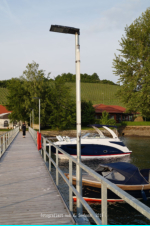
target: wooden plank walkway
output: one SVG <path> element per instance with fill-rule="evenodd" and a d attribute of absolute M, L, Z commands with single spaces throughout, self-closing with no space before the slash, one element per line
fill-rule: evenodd
<path fill-rule="evenodd" d="M 22 138 L 21 131 L 6 152 L 2 158 L 0 162 L 0 225 L 5 224 L 74 224 L 74 222 L 70 216 L 69 213 L 60 196 L 60 194 L 56 188 L 50 175 L 46 167 L 44 162 L 36 148 L 36 146 L 28 132 L 26 138 Z"/>

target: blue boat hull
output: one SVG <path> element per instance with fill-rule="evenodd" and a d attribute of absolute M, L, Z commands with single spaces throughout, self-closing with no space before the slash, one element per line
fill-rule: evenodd
<path fill-rule="evenodd" d="M 106 156 L 119 155 L 123 155 L 130 154 L 130 152 L 123 152 L 120 150 L 116 148 L 104 145 L 87 144 L 81 144 L 81 155 L 82 157 L 91 156 Z M 61 145 L 61 147 L 60 148 L 69 154 L 75 156 L 77 155 L 76 145 L 72 144 L 73 145 L 69 144 L 71 145 Z M 55 153 L 56 153 L 56 149 L 52 146 L 52 152 Z M 59 154 L 63 154 L 61 153 L 59 152 Z"/>

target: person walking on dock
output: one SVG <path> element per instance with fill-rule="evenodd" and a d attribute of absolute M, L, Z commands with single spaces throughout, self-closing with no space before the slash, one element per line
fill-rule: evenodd
<path fill-rule="evenodd" d="M 24 122 L 22 125 L 23 138 L 25 138 L 26 132 L 26 126 Z"/>

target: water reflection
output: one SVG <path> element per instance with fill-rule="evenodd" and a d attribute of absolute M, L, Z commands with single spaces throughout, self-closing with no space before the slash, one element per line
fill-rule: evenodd
<path fill-rule="evenodd" d="M 117 161 L 129 162 L 133 164 L 139 168 L 140 169 L 146 168 L 150 168 L 150 138 L 136 137 L 122 137 L 120 138 L 125 144 L 132 152 L 131 156 L 126 156 L 122 158 L 113 158 L 105 160 L 96 159 L 90 160 L 86 160 L 82 161 L 84 164 L 88 166 L 94 170 L 96 170 L 99 164 L 102 163 L 119 162 Z M 149 220 L 129 205 L 126 203 L 116 203 L 114 204 L 108 204 L 108 224 L 122 224 L 126 225 L 133 224 L 137 225 L 138 224 L 150 224 L 150 220 Z M 69 197 L 68 195 L 69 191 L 68 187 L 62 178 L 60 176 L 60 183 L 59 188 L 67 204 L 68 202 L 69 204 Z M 68 173 L 69 169 L 69 164 L 68 160 L 59 160 L 59 165 L 63 172 Z M 101 205 L 99 204 L 90 204 L 90 205 L 96 213 L 100 214 L 101 212 Z M 77 173 L 76 172 L 76 167 L 74 163 L 73 165 L 73 174 Z M 53 176 L 55 179 L 55 169 L 53 166 L 52 171 Z M 150 207 L 150 200 L 148 200 L 145 204 Z M 76 206 L 74 203 L 74 211 L 76 211 Z M 90 219 L 91 223 L 94 224 L 94 222 Z M 84 213 L 86 214 L 86 212 L 84 209 Z"/>
<path fill-rule="evenodd" d="M 130 150 L 132 150 L 131 159 L 131 163 L 135 165 L 140 169 L 146 168 L 150 168 L 150 138 L 148 137 L 142 138 L 144 137 L 123 137 L 121 138 L 125 144 L 129 149 Z"/>

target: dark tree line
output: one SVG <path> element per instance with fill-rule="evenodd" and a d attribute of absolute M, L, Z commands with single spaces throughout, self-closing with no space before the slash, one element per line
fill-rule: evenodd
<path fill-rule="evenodd" d="M 109 80 L 103 79 L 105 80 L 100 80 L 99 75 L 98 77 L 97 73 L 93 73 L 92 75 L 89 75 L 85 73 L 80 75 L 81 77 L 81 82 L 84 83 L 96 83 L 107 84 L 116 85 L 116 84 Z M 68 82 L 74 82 L 72 83 L 76 82 L 76 75 L 74 74 L 68 73 L 64 73 L 55 77 L 55 81 Z"/>
<path fill-rule="evenodd" d="M 105 80 L 100 80 L 99 75 L 98 77 L 97 73 L 93 73 L 92 75 L 89 75 L 85 73 L 83 74 L 81 74 L 81 82 L 84 83 L 98 83 L 105 84 L 116 85 L 115 83 L 109 80 L 103 79 Z M 54 81 L 67 83 L 65 82 L 71 82 L 75 83 L 76 81 L 76 75 L 74 74 L 68 73 L 64 73 L 62 74 L 57 76 L 53 79 L 48 78 L 44 78 L 46 82 Z M 0 87 L 7 88 L 11 79 L 7 80 L 1 80 L 0 83 Z"/>

